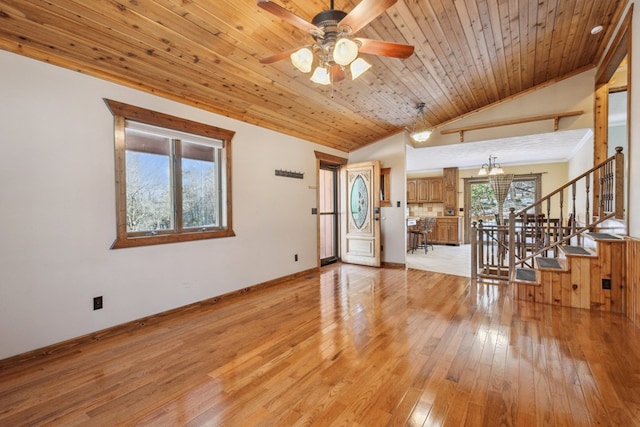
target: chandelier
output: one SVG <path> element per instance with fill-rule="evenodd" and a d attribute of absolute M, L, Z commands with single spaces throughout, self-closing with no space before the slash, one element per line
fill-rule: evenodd
<path fill-rule="evenodd" d="M 413 126 L 410 136 L 415 142 L 419 143 L 423 143 L 427 141 L 430 136 L 432 132 L 428 124 L 424 113 L 425 103 L 421 102 L 416 105 L 417 115 L 416 120 Z"/>
<path fill-rule="evenodd" d="M 504 172 L 500 165 L 494 161 L 498 158 L 494 156 L 489 156 L 489 162 L 482 165 L 478 173 L 479 176 L 485 176 L 490 175 L 488 176 L 500 175 L 504 174 Z"/>
<path fill-rule="evenodd" d="M 352 38 L 351 27 L 345 26 L 338 28 L 338 24 L 347 14 L 343 11 L 331 9 L 320 13 L 312 21 L 313 25 L 321 28 L 322 32 L 311 30 L 311 34 L 315 41 L 313 45 L 304 47 L 290 54 L 291 63 L 300 71 L 304 73 L 310 73 L 315 61 L 317 64 L 311 78 L 314 83 L 328 85 L 343 78 L 347 65 L 353 81 L 372 67 L 369 63 L 358 55 L 361 42 Z"/>

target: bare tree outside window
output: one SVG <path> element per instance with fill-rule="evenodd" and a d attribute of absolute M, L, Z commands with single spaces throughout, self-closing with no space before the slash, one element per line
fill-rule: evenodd
<path fill-rule="evenodd" d="M 109 106 L 115 116 L 117 229 L 118 238 L 112 247 L 117 248 L 234 236 L 231 226 L 230 179 L 230 142 L 233 132 L 107 100 Z"/>

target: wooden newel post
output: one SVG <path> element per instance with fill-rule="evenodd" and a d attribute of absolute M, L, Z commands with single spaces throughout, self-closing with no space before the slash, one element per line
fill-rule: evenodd
<path fill-rule="evenodd" d="M 508 223 L 508 260 L 509 282 L 515 277 L 515 246 L 516 240 L 515 217 L 515 208 L 511 207 L 510 209 Z"/>
<path fill-rule="evenodd" d="M 478 253 L 477 250 L 478 233 L 477 226 L 477 222 L 473 221 L 472 224 L 472 228 L 470 238 L 471 262 L 471 277 L 473 280 L 477 280 L 477 267 L 478 263 L 477 258 Z"/>
<path fill-rule="evenodd" d="M 624 219 L 624 156 L 622 147 L 619 146 L 615 148 L 616 153 L 615 156 L 615 169 L 614 192 L 615 201 L 614 199 L 615 219 Z"/>
<path fill-rule="evenodd" d="M 482 219 L 478 221 L 478 228 L 476 248 L 477 252 L 477 262 L 476 266 L 481 268 L 484 273 L 485 265 L 485 233 L 484 228 L 483 221 Z"/>

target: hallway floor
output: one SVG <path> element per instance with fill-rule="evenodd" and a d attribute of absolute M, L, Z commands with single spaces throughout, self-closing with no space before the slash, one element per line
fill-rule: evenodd
<path fill-rule="evenodd" d="M 456 246 L 436 245 L 425 254 L 424 249 L 419 249 L 412 253 L 407 253 L 406 263 L 408 268 L 449 274 L 466 277 L 470 277 L 470 244 Z"/>

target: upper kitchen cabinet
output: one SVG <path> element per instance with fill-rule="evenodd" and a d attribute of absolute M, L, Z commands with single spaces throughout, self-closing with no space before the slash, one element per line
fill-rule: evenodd
<path fill-rule="evenodd" d="M 450 168 L 444 168 L 443 172 L 444 192 L 443 203 L 444 201 L 444 214 L 448 216 L 453 216 L 458 214 L 458 190 L 459 172 L 457 167 L 452 167 Z"/>
<path fill-rule="evenodd" d="M 443 201 L 443 181 L 441 177 L 437 177 L 435 178 L 425 178 L 411 179 L 407 180 L 407 203 L 437 203 Z"/>

